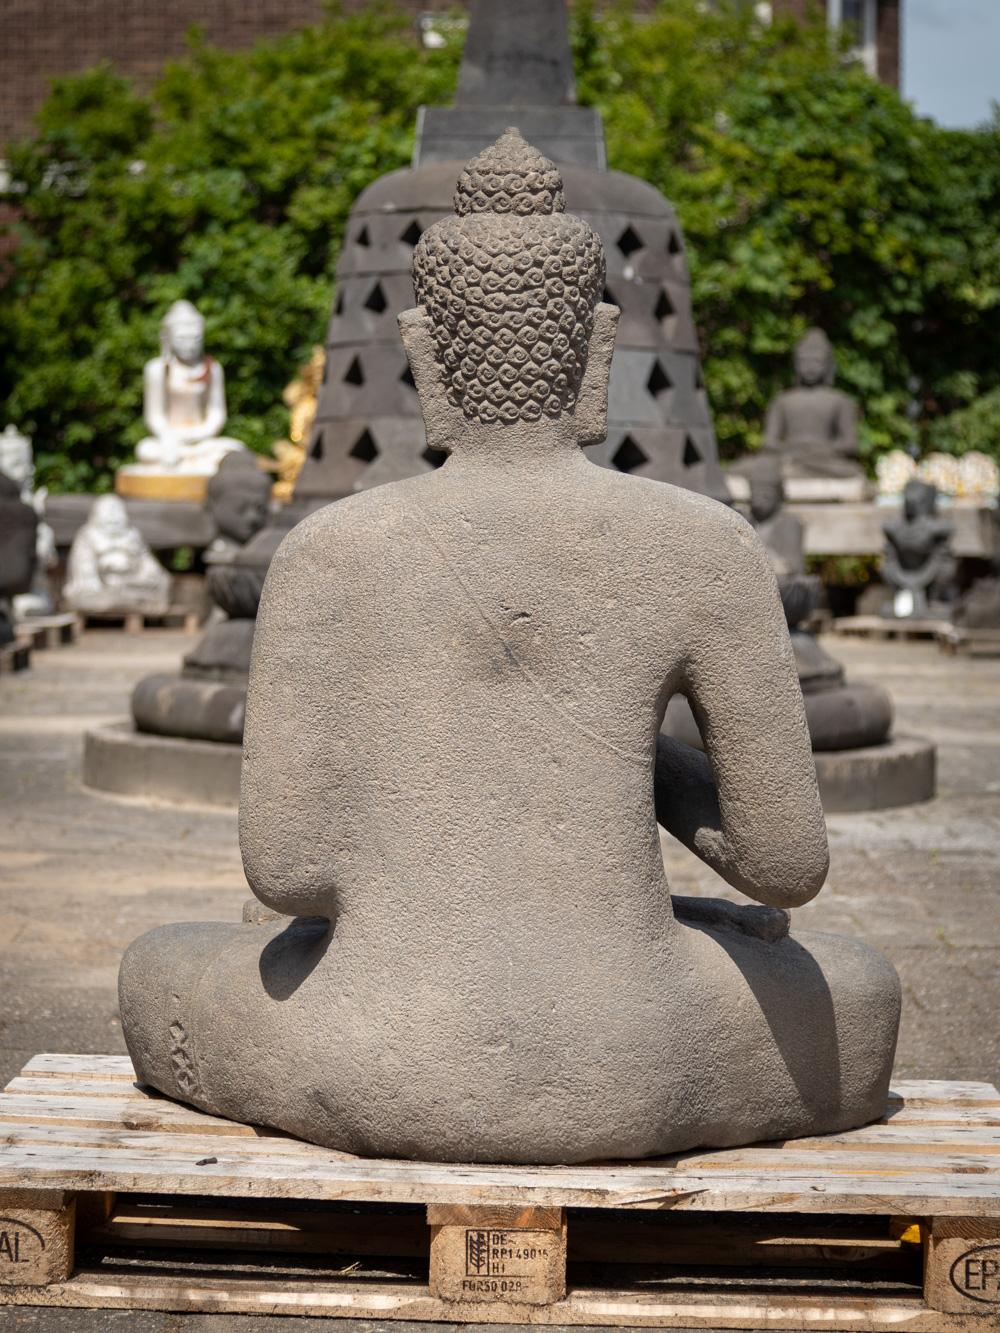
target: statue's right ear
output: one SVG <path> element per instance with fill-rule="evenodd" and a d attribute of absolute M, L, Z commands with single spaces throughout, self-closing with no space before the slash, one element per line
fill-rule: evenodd
<path fill-rule="evenodd" d="M 447 399 L 445 379 L 437 355 L 437 350 L 430 320 L 425 307 L 419 306 L 402 312 L 398 317 L 398 325 L 421 406 L 428 446 L 449 453 L 454 442 L 456 430 L 460 429 L 461 416 Z"/>

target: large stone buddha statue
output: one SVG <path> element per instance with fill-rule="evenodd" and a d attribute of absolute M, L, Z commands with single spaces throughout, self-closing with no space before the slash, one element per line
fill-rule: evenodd
<path fill-rule="evenodd" d="M 239 838 L 252 892 L 281 918 L 262 924 L 187 924 L 156 929 L 129 947 L 119 977 L 123 1030 L 140 1079 L 169 1095 L 225 1117 L 271 1126 L 350 1152 L 448 1160 L 548 1163 L 646 1154 L 851 1128 L 883 1114 L 898 1022 L 899 986 L 890 964 L 860 941 L 790 929 L 787 911 L 813 899 L 827 875 L 827 844 L 795 665 L 773 573 L 761 542 L 741 517 L 714 501 L 669 485 L 594 466 L 580 448 L 603 437 L 617 308 L 601 302 L 605 267 L 599 236 L 564 208 L 559 173 L 511 130 L 461 173 L 453 215 L 425 230 L 414 252 L 415 307 L 399 319 L 431 446 L 450 454 L 441 469 L 370 489 L 318 510 L 286 535 L 267 573 L 254 643 L 244 749 Z M 656 821 L 671 831 L 755 906 L 670 897 Z M 668 698 L 686 690 L 705 724 L 708 756 L 657 736 Z"/>
<path fill-rule="evenodd" d="M 204 319 L 191 301 L 179 300 L 171 306 L 161 325 L 161 354 L 148 362 L 144 370 L 144 417 L 149 433 L 136 447 L 137 463 L 119 470 L 115 485 L 120 494 L 144 498 L 202 498 L 208 478 L 213 475 L 226 453 L 246 447 L 240 441 L 221 435 L 227 416 L 224 372 L 219 362 L 204 352 Z"/>

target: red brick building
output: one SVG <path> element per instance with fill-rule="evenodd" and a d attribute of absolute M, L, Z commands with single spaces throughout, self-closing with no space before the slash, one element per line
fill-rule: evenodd
<path fill-rule="evenodd" d="M 7 139 L 30 131 L 32 117 L 45 96 L 51 77 L 88 68 L 104 60 L 145 87 L 153 82 L 164 62 L 184 54 L 187 32 L 197 24 L 211 43 L 232 49 L 318 21 L 324 9 L 322 0 L 4 0 L 0 49 L 0 153 Z M 832 27 L 846 22 L 857 30 L 859 48 L 872 73 L 889 83 L 899 84 L 899 25 L 901 0 L 771 0 L 772 12 L 804 13 L 811 4 L 826 8 Z M 449 8 L 451 0 L 399 0 L 416 17 L 429 11 Z M 346 0 L 349 8 L 361 8 L 368 0 Z M 636 8 L 647 8 L 650 0 L 636 0 Z"/>

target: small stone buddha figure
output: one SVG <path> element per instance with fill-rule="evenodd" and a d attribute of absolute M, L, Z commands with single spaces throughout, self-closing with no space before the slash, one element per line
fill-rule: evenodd
<path fill-rule="evenodd" d="M 265 526 L 269 513 L 272 482 L 249 449 L 226 454 L 208 485 L 206 493 L 206 506 L 217 534 L 206 550 L 204 558 L 209 564 L 228 560 Z"/>
<path fill-rule="evenodd" d="M 851 750 L 882 743 L 889 737 L 893 714 L 890 696 L 883 688 L 865 681 L 846 682 L 844 667 L 827 652 L 807 623 L 822 603 L 823 590 L 820 578 L 806 573 L 803 524 L 784 509 L 784 491 L 778 461 L 759 458 L 750 478 L 750 518 L 765 546 L 775 572 L 803 695 L 813 751 Z M 695 738 L 678 730 L 677 736 L 691 743 Z"/>
<path fill-rule="evenodd" d="M 559 171 L 510 130 L 461 172 L 452 215 L 424 230 L 413 255 L 417 306 L 399 320 L 431 447 L 450 454 L 442 468 L 361 492 L 315 511 L 286 535 L 267 573 L 254 644 L 244 746 L 239 840 L 253 894 L 281 917 L 262 924 L 182 924 L 151 931 L 126 951 L 119 982 L 124 1034 L 140 1080 L 196 1107 L 356 1153 L 456 1161 L 551 1163 L 626 1157 L 848 1129 L 883 1115 L 898 1023 L 899 981 L 885 959 L 857 940 L 789 929 L 788 911 L 814 898 L 827 875 L 827 840 L 794 660 L 773 573 L 761 541 L 741 516 L 702 495 L 591 464 L 580 448 L 604 438 L 617 308 L 603 303 L 604 251 L 590 224 L 565 212 Z M 763 906 L 670 897 L 661 854 L 657 820 L 736 889 Z M 658 736 L 665 705 L 676 690 L 687 692 L 706 728 L 708 756 Z"/>
<path fill-rule="evenodd" d="M 857 411 L 855 402 L 849 395 L 834 387 L 835 367 L 834 350 L 822 329 L 812 328 L 798 341 L 794 353 L 797 386 L 779 394 L 767 412 L 764 448 L 781 459 L 783 478 L 863 478 L 863 470 L 858 458 Z"/>
<path fill-rule="evenodd" d="M 4 471 L 0 471 L 0 648 L 10 643 L 15 639 L 13 599 L 31 588 L 36 565 L 37 515 L 33 507 L 22 500 L 19 483 Z"/>
<path fill-rule="evenodd" d="M 12 425 L 8 425 L 0 435 L 0 471 L 13 480 L 19 487 L 21 500 L 33 508 L 38 517 L 36 532 L 36 558 L 34 572 L 29 590 L 13 598 L 13 608 L 16 618 L 50 615 L 55 610 L 48 582 L 49 571 L 58 563 L 54 534 L 51 528 L 44 520 L 46 488 L 35 488 L 35 472 L 31 440 Z"/>
<path fill-rule="evenodd" d="M 123 501 L 116 495 L 104 495 L 95 500 L 87 520 L 76 534 L 69 554 L 63 596 L 68 605 L 82 613 L 112 613 L 138 611 L 154 616 L 164 614 L 169 607 L 170 576 L 153 555 L 139 531 L 129 518 Z"/>
<path fill-rule="evenodd" d="M 136 457 L 148 470 L 212 475 L 227 452 L 244 448 L 241 442 L 221 435 L 227 416 L 224 373 L 221 365 L 204 351 L 204 319 L 192 303 L 181 299 L 171 306 L 161 325 L 161 355 L 147 362 L 144 372 L 144 416 L 150 434 L 137 445 Z"/>
<path fill-rule="evenodd" d="M 268 519 L 271 481 L 249 452 L 228 455 L 208 485 L 208 503 L 220 535 L 206 552 L 208 590 L 217 611 L 192 651 L 184 658 L 181 673 L 159 673 L 142 679 L 132 693 L 132 711 L 137 730 L 156 734 L 237 744 L 242 741 L 248 677 L 256 616 L 267 568 L 284 530 L 264 527 Z"/>
<path fill-rule="evenodd" d="M 919 617 L 929 614 L 933 602 L 942 603 L 948 601 L 955 568 L 955 559 L 950 547 L 954 526 L 937 512 L 938 492 L 934 485 L 915 478 L 908 481 L 903 491 L 902 516 L 884 523 L 883 527 L 886 543 L 880 572 L 885 583 L 895 590 L 892 600 L 886 608 L 886 614 L 901 617 Z"/>

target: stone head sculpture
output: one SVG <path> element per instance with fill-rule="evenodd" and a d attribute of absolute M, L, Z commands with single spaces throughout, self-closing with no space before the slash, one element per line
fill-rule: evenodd
<path fill-rule="evenodd" d="M 0 436 L 0 471 L 17 483 L 21 490 L 30 492 L 33 485 L 34 471 L 31 441 L 13 426 L 8 424 Z"/>
<path fill-rule="evenodd" d="M 784 490 L 779 461 L 769 457 L 763 457 L 755 461 L 755 465 L 749 473 L 750 495 L 750 510 L 753 521 L 757 524 L 763 523 L 778 513 L 784 503 Z"/>
<path fill-rule="evenodd" d="M 823 329 L 813 327 L 806 332 L 796 345 L 794 352 L 794 363 L 798 382 L 808 387 L 819 385 L 832 385 L 835 377 L 836 366 L 833 348 Z"/>
<path fill-rule="evenodd" d="M 207 484 L 207 506 L 220 535 L 241 546 L 262 529 L 267 520 L 272 482 L 249 451 L 233 451 L 223 457 L 218 469 Z"/>
<path fill-rule="evenodd" d="M 177 300 L 169 309 L 161 324 L 160 335 L 162 356 L 167 357 L 174 356 L 186 364 L 195 364 L 202 358 L 204 345 L 204 320 L 197 308 L 188 300 Z"/>
<path fill-rule="evenodd" d="M 415 251 L 413 277 L 419 307 L 400 316 L 400 327 L 421 401 L 430 447 L 449 452 L 459 438 L 467 448 L 488 437 L 495 448 L 505 428 L 542 437 L 571 435 L 581 444 L 600 442 L 606 431 L 608 377 L 618 310 L 600 302 L 606 268 L 600 238 L 587 222 L 565 212 L 561 179 L 554 165 L 527 144 L 515 129 L 511 129 L 467 166 L 458 180 L 454 214 L 423 232 Z"/>
<path fill-rule="evenodd" d="M 903 511 L 905 519 L 909 522 L 934 515 L 937 509 L 938 492 L 935 486 L 918 478 L 911 478 L 906 484 L 903 491 Z"/>

